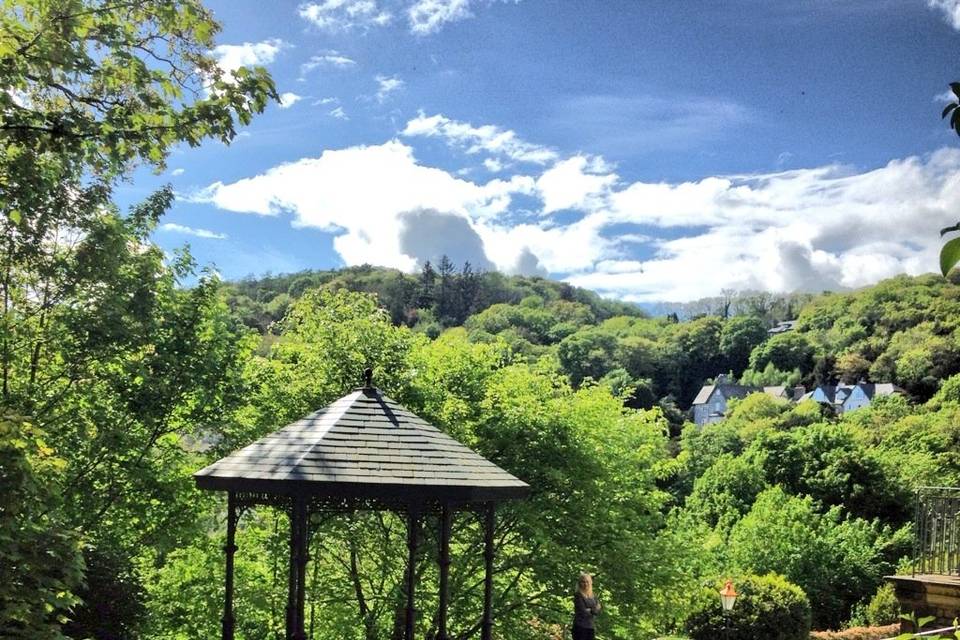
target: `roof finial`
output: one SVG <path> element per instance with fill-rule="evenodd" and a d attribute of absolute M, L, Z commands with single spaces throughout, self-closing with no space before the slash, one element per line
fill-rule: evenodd
<path fill-rule="evenodd" d="M 373 388 L 372 382 L 372 378 L 373 372 L 372 368 L 368 367 L 363 371 L 364 380 L 364 384 L 365 388 Z"/>

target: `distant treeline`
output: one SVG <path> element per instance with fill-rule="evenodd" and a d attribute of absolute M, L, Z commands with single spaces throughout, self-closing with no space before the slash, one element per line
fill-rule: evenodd
<path fill-rule="evenodd" d="M 435 335 L 442 329 L 462 325 L 470 315 L 480 312 L 495 304 L 516 304 L 533 295 L 544 300 L 563 300 L 586 305 L 597 318 L 602 319 L 618 315 L 635 316 L 645 315 L 636 305 L 602 298 L 594 292 L 564 283 L 539 277 L 510 276 L 494 271 L 483 272 L 474 270 L 471 264 L 456 265 L 445 255 L 435 265 L 427 261 L 417 274 L 407 274 L 395 269 L 365 265 L 349 267 L 337 270 L 307 270 L 296 273 L 245 278 L 228 284 L 228 302 L 248 326 L 267 333 L 271 324 L 284 316 L 291 303 L 309 289 L 323 287 L 333 290 L 343 289 L 376 294 L 380 305 L 388 311 L 394 324 L 420 327 L 428 333 Z"/>

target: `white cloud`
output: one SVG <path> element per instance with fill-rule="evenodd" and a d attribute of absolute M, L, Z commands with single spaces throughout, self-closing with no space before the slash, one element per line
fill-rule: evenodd
<path fill-rule="evenodd" d="M 276 57 L 283 49 L 292 46 L 280 39 L 274 38 L 255 43 L 246 42 L 239 45 L 217 45 L 212 52 L 222 70 L 228 73 L 243 67 L 248 66 L 266 65 L 272 63 Z"/>
<path fill-rule="evenodd" d="M 479 233 L 479 219 L 488 219 L 509 207 L 511 194 L 520 191 L 533 192 L 532 180 L 515 177 L 511 181 L 496 180 L 481 185 L 457 178 L 442 170 L 422 165 L 417 162 L 410 147 L 395 140 L 376 146 L 361 146 L 325 151 L 319 158 L 307 158 L 275 167 L 263 174 L 228 184 L 217 182 L 191 197 L 191 201 L 211 203 L 222 209 L 273 216 L 291 213 L 294 225 L 316 228 L 336 234 L 333 246 L 347 264 L 360 264 L 374 260 L 379 264 L 409 270 L 416 266 L 418 257 L 405 252 L 401 244 L 401 233 L 412 211 L 432 210 L 467 220 L 467 227 Z"/>
<path fill-rule="evenodd" d="M 610 197 L 611 208 L 591 215 L 608 225 L 630 223 L 649 227 L 676 228 L 668 237 L 655 240 L 656 254 L 638 270 L 599 268 L 570 277 L 571 283 L 638 300 L 689 300 L 713 294 L 723 288 L 751 288 L 771 291 L 818 290 L 863 286 L 900 273 L 916 274 L 936 270 L 940 227 L 956 221 L 955 205 L 960 199 L 960 149 L 943 149 L 923 158 L 915 157 L 892 161 L 879 169 L 857 172 L 847 167 L 833 166 L 753 176 L 713 177 L 696 182 L 676 184 L 636 183 Z"/>
<path fill-rule="evenodd" d="M 312 106 L 321 106 L 331 104 L 339 104 L 339 99 L 335 97 L 325 97 L 315 100 L 312 104 Z"/>
<path fill-rule="evenodd" d="M 944 107 L 944 103 L 956 102 L 958 98 L 953 92 L 952 90 L 948 90 L 933 96 L 933 102 L 934 102 Z"/>
<path fill-rule="evenodd" d="M 182 168 L 176 168 L 170 171 L 170 175 L 175 177 L 178 176 L 183 175 L 186 171 Z"/>
<path fill-rule="evenodd" d="M 442 137 L 450 146 L 464 149 L 467 154 L 474 154 L 483 152 L 504 157 L 513 161 L 546 164 L 559 158 L 557 153 L 547 147 L 533 144 L 520 139 L 514 131 L 502 129 L 493 125 L 486 125 L 475 127 L 469 123 L 453 120 L 441 114 L 428 116 L 421 111 L 418 116 L 408 122 L 401 135 L 409 137 Z"/>
<path fill-rule="evenodd" d="M 376 0 L 324 0 L 320 2 L 310 2 L 300 5 L 298 12 L 300 16 L 322 30 L 332 32 L 345 31 L 355 28 L 370 28 L 376 26 L 384 26 L 391 21 L 392 17 L 390 12 L 379 7 Z"/>
<path fill-rule="evenodd" d="M 407 8 L 407 15 L 411 33 L 422 36 L 437 33 L 445 24 L 462 20 L 473 17 L 471 7 L 479 3 L 475 0 L 416 0 Z M 491 4 L 491 0 L 487 0 L 484 4 Z"/>
<path fill-rule="evenodd" d="M 376 95 L 378 102 L 382 103 L 393 93 L 403 88 L 406 83 L 397 76 L 390 76 L 378 75 L 374 78 L 378 84 L 378 89 Z"/>
<path fill-rule="evenodd" d="M 279 107 L 282 109 L 286 109 L 291 107 L 298 102 L 303 99 L 303 96 L 290 92 L 285 92 L 279 95 L 280 99 Z"/>
<path fill-rule="evenodd" d="M 618 179 L 617 175 L 609 172 L 610 168 L 599 158 L 590 158 L 579 155 L 556 163 L 538 178 L 537 187 L 544 204 L 543 210 L 544 214 L 566 209 L 593 210 L 603 206 L 603 200 Z"/>
<path fill-rule="evenodd" d="M 473 17 L 470 8 L 471 0 L 418 0 L 408 8 L 408 16 L 411 32 L 418 35 L 426 35 L 437 32 L 446 23 Z"/>
<path fill-rule="evenodd" d="M 227 239 L 227 235 L 201 228 L 195 228 L 174 223 L 164 223 L 158 228 L 162 231 L 187 235 L 207 239 L 215 239 L 220 240 Z"/>
<path fill-rule="evenodd" d="M 371 261 L 408 270 L 438 250 L 458 251 L 508 272 L 551 273 L 607 294 L 640 301 L 685 301 L 715 294 L 725 288 L 777 291 L 837 289 L 862 286 L 899 273 L 916 274 L 936 270 L 940 228 L 956 221 L 956 203 L 960 201 L 960 149 L 946 148 L 926 156 L 893 160 L 883 167 L 864 170 L 838 164 L 762 174 L 711 176 L 685 182 L 627 182 L 598 156 L 559 157 L 555 151 L 523 141 L 514 132 L 489 125 L 477 127 L 441 116 L 419 116 L 406 124 L 402 136 L 438 137 L 467 153 L 488 153 L 487 170 L 502 169 L 511 162 L 529 161 L 538 171 L 532 175 L 512 174 L 484 182 L 418 163 L 412 148 L 400 141 L 326 151 L 318 158 L 305 158 L 229 184 L 215 183 L 193 198 L 224 209 L 268 215 L 290 214 L 295 225 L 319 228 L 335 234 L 334 248 L 348 265 Z M 562 210 L 580 212 L 575 216 L 536 216 Z M 444 232 L 449 238 L 421 235 Z"/>
<path fill-rule="evenodd" d="M 341 106 L 338 106 L 327 113 L 334 118 L 344 120 L 349 120 L 348 116 Z"/>
<path fill-rule="evenodd" d="M 960 0 L 928 0 L 928 6 L 933 9 L 941 11 L 948 22 L 955 29 L 960 30 Z"/>
<path fill-rule="evenodd" d="M 487 158 L 482 162 L 487 170 L 493 173 L 500 172 L 504 167 L 502 162 L 494 158 Z"/>
<path fill-rule="evenodd" d="M 306 62 L 300 65 L 300 74 L 301 78 L 319 67 L 330 67 L 343 69 L 352 67 L 356 65 L 356 61 L 333 50 L 329 50 L 320 54 L 314 55 Z"/>

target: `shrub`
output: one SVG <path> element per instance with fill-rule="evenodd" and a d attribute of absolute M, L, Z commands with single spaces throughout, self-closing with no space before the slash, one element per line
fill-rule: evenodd
<path fill-rule="evenodd" d="M 869 624 L 875 626 L 888 625 L 898 621 L 900 613 L 900 608 L 893 585 L 888 582 L 881 585 L 869 603 L 866 608 L 866 617 Z"/>
<path fill-rule="evenodd" d="M 811 614 L 809 601 L 802 590 L 782 577 L 772 573 L 764 576 L 747 575 L 735 580 L 735 587 L 739 594 L 734 608 L 728 615 L 722 609 L 718 591 L 722 586 L 719 581 L 702 591 L 699 598 L 699 604 L 685 623 L 686 632 L 694 640 L 712 640 L 723 637 L 733 640 L 753 640 L 759 638 L 766 640 L 807 640 L 810 632 Z M 725 615 L 729 616 L 729 636 L 724 635 L 727 621 Z"/>
<path fill-rule="evenodd" d="M 890 625 L 865 627 L 853 627 L 840 631 L 815 631 L 810 634 L 810 640 L 881 640 L 893 637 L 898 634 L 900 627 L 899 623 Z"/>

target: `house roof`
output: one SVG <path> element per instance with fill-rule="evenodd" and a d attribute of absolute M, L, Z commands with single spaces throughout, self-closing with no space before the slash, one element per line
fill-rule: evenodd
<path fill-rule="evenodd" d="M 719 390 L 725 398 L 741 398 L 760 390 L 756 388 L 742 385 L 729 383 L 721 383 L 723 384 L 704 385 L 698 393 L 692 404 L 695 405 L 707 403 L 715 390 Z"/>
<path fill-rule="evenodd" d="M 439 430 L 373 387 L 363 387 L 326 407 L 268 435 L 197 472 L 194 476 L 198 488 L 271 493 L 275 494 L 387 499 L 485 501 L 523 497 L 529 490 L 528 485 Z"/>
<path fill-rule="evenodd" d="M 698 393 L 692 404 L 694 405 L 701 404 L 705 404 L 709 399 L 716 387 L 716 385 L 704 385 Z"/>

